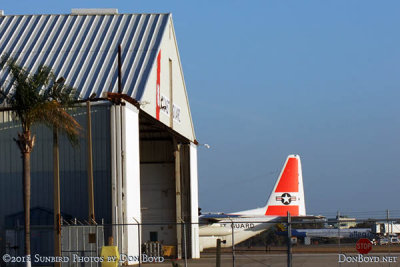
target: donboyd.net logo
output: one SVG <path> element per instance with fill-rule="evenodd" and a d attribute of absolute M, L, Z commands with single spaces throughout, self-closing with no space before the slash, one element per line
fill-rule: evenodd
<path fill-rule="evenodd" d="M 338 262 L 341 263 L 393 263 L 397 262 L 398 257 L 396 256 L 365 256 L 361 254 L 355 255 L 338 254 Z"/>

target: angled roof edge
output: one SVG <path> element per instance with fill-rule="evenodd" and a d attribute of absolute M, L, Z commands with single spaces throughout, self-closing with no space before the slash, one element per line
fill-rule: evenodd
<path fill-rule="evenodd" d="M 183 70 L 181 62 L 180 55 L 178 47 L 177 40 L 175 33 L 175 28 L 173 22 L 172 15 L 170 12 L 168 18 L 170 22 L 171 23 L 173 36 L 176 52 L 178 59 L 179 67 L 184 89 L 186 101 L 188 106 L 188 110 L 189 114 L 191 127 L 193 136 L 193 139 L 196 140 L 196 137 L 193 122 L 188 95 L 186 84 L 184 77 Z M 144 84 L 143 89 L 141 92 L 136 92 L 139 93 L 141 94 L 139 95 L 135 95 L 135 99 L 139 101 L 140 101 L 143 95 L 145 89 L 149 81 L 150 77 L 151 76 L 147 76 L 147 78 Z M 151 67 L 151 68 L 155 68 L 157 61 L 155 57 Z M 167 28 L 166 26 L 162 34 L 162 38 L 163 40 L 165 33 L 166 35 Z M 156 51 L 159 52 L 161 47 L 162 43 L 161 40 L 159 44 Z"/>
<path fill-rule="evenodd" d="M 174 39 L 176 50 L 177 55 L 178 57 L 179 65 L 183 83 L 185 94 L 186 100 L 187 102 L 190 119 L 191 126 L 193 134 L 194 140 L 196 140 L 196 137 L 193 122 L 189 100 L 188 95 L 186 84 L 185 80 L 182 66 L 181 62 L 180 55 L 178 47 L 177 38 L 176 40 L 175 30 L 172 17 L 172 13 L 170 16 L 170 18 L 172 27 L 172 31 Z"/>

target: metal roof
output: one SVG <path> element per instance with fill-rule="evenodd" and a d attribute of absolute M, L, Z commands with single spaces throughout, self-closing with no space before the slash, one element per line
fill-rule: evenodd
<path fill-rule="evenodd" d="M 0 54 L 8 53 L 33 74 L 41 64 L 52 68 L 57 77 L 64 77 L 67 84 L 76 88 L 80 99 L 86 99 L 94 92 L 99 98 L 103 92 L 117 92 L 118 61 L 117 56 L 119 43 L 122 48 L 122 84 L 124 93 L 140 101 L 150 72 L 158 51 L 163 34 L 167 26 L 171 14 L 117 14 L 113 15 L 14 15 L 0 16 Z M 4 71 L 0 71 L 0 84 L 8 93 L 11 88 L 12 78 Z"/>

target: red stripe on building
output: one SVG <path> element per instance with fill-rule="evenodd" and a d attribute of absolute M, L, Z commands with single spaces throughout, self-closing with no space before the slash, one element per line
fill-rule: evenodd
<path fill-rule="evenodd" d="M 267 210 L 265 214 L 265 215 L 278 216 L 287 216 L 287 212 L 289 211 L 292 217 L 293 216 L 298 216 L 299 214 L 299 206 L 287 206 L 281 205 L 283 206 L 268 206 Z"/>
<path fill-rule="evenodd" d="M 160 94 L 160 82 L 161 60 L 161 49 L 157 57 L 157 74 L 156 91 L 156 119 L 159 120 L 160 118 L 160 108 L 161 102 L 160 104 L 161 99 Z"/>
<path fill-rule="evenodd" d="M 275 192 L 298 192 L 298 159 L 296 158 L 289 158 L 289 159 L 282 174 L 282 176 L 276 189 Z"/>

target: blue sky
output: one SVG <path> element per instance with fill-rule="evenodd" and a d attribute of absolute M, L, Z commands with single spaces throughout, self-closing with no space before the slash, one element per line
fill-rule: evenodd
<path fill-rule="evenodd" d="M 33 1 L 2 1 L 0 9 L 4 9 L 6 14 L 30 14 L 69 13 L 71 8 L 92 8 L 111 7 L 118 8 L 120 13 L 145 13 L 172 12 L 197 138 L 202 143 L 210 143 L 211 149 L 199 147 L 199 184 L 200 205 L 204 211 L 236 211 L 264 205 L 287 155 L 295 152 L 302 157 L 303 173 L 308 213 L 330 214 L 334 212 L 398 210 L 398 197 L 400 185 L 400 167 L 397 154 L 400 147 L 400 74 L 400 37 L 398 33 L 400 24 L 400 2 L 396 1 L 212 1 L 168 1 L 164 0 L 128 1 Z"/>

